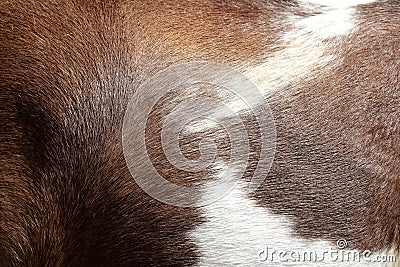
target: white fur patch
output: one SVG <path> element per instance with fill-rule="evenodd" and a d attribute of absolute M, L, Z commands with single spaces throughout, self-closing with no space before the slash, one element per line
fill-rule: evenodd
<path fill-rule="evenodd" d="M 247 69 L 245 73 L 260 89 L 266 97 L 270 94 L 278 91 L 286 85 L 299 83 L 304 81 L 308 75 L 322 75 L 339 62 L 340 58 L 334 53 L 338 40 L 332 43 L 326 40 L 330 38 L 347 36 L 356 29 L 355 5 L 375 2 L 375 0 L 344 0 L 340 1 L 332 0 L 303 0 L 301 1 L 305 9 L 314 10 L 316 14 L 305 18 L 297 16 L 291 15 L 286 20 L 292 23 L 293 29 L 283 35 L 280 46 L 283 48 L 269 55 L 264 63 L 256 67 Z M 311 4 L 316 4 L 321 6 L 311 6 Z"/>
<path fill-rule="evenodd" d="M 340 253 L 337 262 L 331 262 L 336 258 L 328 256 L 338 250 L 337 245 L 324 241 L 310 241 L 295 237 L 292 232 L 292 223 L 284 216 L 271 214 L 268 210 L 257 205 L 256 201 L 248 198 L 243 192 L 243 184 L 239 184 L 228 194 L 217 202 L 201 208 L 208 220 L 188 235 L 195 242 L 202 254 L 198 266 L 231 266 L 235 265 L 246 266 L 335 266 L 343 267 L 360 266 L 394 266 L 393 263 L 361 262 L 346 260 L 340 260 Z M 306 259 L 299 257 L 297 262 L 290 261 L 288 256 L 280 257 L 280 252 L 307 254 Z M 347 250 L 349 252 L 363 254 L 363 252 L 354 250 Z M 390 252 L 379 254 L 382 255 L 393 255 L 393 251 Z M 308 261 L 312 253 L 317 256 Z M 376 256 L 370 257 L 373 261 Z M 269 253 L 267 259 L 265 253 Z"/>
<path fill-rule="evenodd" d="M 325 39 L 333 37 L 347 34 L 351 32 L 355 25 L 353 21 L 352 22 L 355 11 L 354 8 L 343 8 L 338 9 L 334 9 L 323 11 L 323 13 L 306 18 L 298 21 L 295 25 L 304 31 L 308 31 L 316 37 L 321 39 Z"/>
<path fill-rule="evenodd" d="M 332 244 L 325 241 L 309 241 L 295 237 L 292 233 L 292 225 L 290 221 L 283 216 L 275 215 L 271 213 L 266 209 L 261 207 L 253 200 L 248 198 L 242 191 L 242 185 L 239 183 L 231 192 L 219 201 L 201 209 L 208 221 L 202 224 L 194 231 L 189 234 L 190 238 L 195 242 L 202 254 L 200 261 L 199 266 L 280 266 L 340 266 L 344 267 L 357 266 L 383 266 L 376 263 L 354 262 L 332 262 L 326 254 L 323 262 L 316 262 L 312 261 L 299 262 L 285 261 L 285 258 L 280 258 L 278 254 L 282 251 L 294 252 L 302 254 L 307 253 L 311 254 L 315 252 L 317 256 L 317 260 L 322 258 L 323 253 L 329 253 L 337 250 L 336 244 Z M 261 252 L 267 253 L 267 247 L 269 256 L 266 260 L 265 255 Z M 271 255 L 272 251 L 276 251 L 275 255 Z"/>
<path fill-rule="evenodd" d="M 269 94 L 280 90 L 286 85 L 290 84 L 294 85 L 300 82 L 304 82 L 308 75 L 313 74 L 323 75 L 340 60 L 337 56 L 333 54 L 335 47 L 325 40 L 329 38 L 343 36 L 350 33 L 355 28 L 354 16 L 355 8 L 339 9 L 324 9 L 318 8 L 318 14 L 304 18 L 292 15 L 288 17 L 288 21 L 292 22 L 293 29 L 283 35 L 281 42 L 282 49 L 269 55 L 264 63 L 256 67 L 248 69 L 245 73 L 259 88 L 267 98 Z"/>

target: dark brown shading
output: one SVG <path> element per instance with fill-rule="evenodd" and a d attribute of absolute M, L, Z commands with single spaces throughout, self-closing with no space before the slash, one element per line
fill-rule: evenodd
<path fill-rule="evenodd" d="M 194 262 L 196 254 L 193 246 L 185 236 L 185 231 L 192 228 L 197 218 L 195 210 L 171 207 L 154 201 L 136 186 L 125 165 L 121 144 L 121 130 L 124 111 L 129 96 L 139 84 L 139 73 L 127 54 L 129 49 L 120 28 L 122 15 L 115 4 L 86 3 L 69 1 L 56 4 L 25 1 L 1 3 L 1 130 L 0 231 L 0 261 L 3 266 L 46 266 L 136 265 L 189 264 Z"/>
<path fill-rule="evenodd" d="M 199 254 L 185 234 L 201 220 L 195 210 L 167 206 L 152 199 L 139 189 L 126 168 L 121 145 L 121 131 L 124 112 L 129 98 L 142 82 L 158 70 L 175 62 L 195 59 L 210 60 L 233 64 L 242 60 L 250 60 L 274 39 L 273 34 L 280 28 L 271 26 L 273 21 L 279 21 L 279 13 L 287 4 L 277 2 L 225 1 L 147 1 L 26 1 L 1 1 L 0 6 L 0 82 L 1 86 L 0 103 L 1 128 L 0 137 L 0 263 L 6 266 L 39 266 L 144 265 L 148 266 L 169 265 L 189 265 L 194 263 Z"/>

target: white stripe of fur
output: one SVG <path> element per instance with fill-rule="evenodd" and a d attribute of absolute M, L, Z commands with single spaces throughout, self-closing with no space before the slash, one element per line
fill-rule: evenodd
<path fill-rule="evenodd" d="M 250 67 L 244 70 L 244 74 L 258 87 L 260 91 L 266 98 L 273 92 L 281 92 L 284 87 L 289 84 L 293 85 L 303 82 L 310 75 L 323 75 L 320 70 L 328 72 L 331 67 L 340 60 L 333 54 L 326 53 L 329 51 L 333 51 L 335 47 L 325 43 L 326 39 L 349 34 L 355 27 L 354 19 L 355 9 L 351 6 L 373 2 L 375 0 L 326 1 L 320 0 L 314 0 L 310 1 L 302 0 L 304 7 L 308 9 L 313 8 L 320 13 L 305 18 L 292 15 L 287 18 L 287 22 L 291 22 L 294 29 L 286 33 L 281 40 L 281 49 L 266 56 L 266 61 L 261 65 L 254 67 Z M 241 100 L 227 102 L 234 112 L 245 111 L 248 107 Z M 211 127 L 212 124 L 207 123 L 203 125 L 197 123 L 195 127 L 190 127 L 186 130 L 190 132 L 199 132 Z M 317 4 L 324 5 L 327 7 L 315 6 L 310 6 L 310 4 Z M 221 121 L 226 114 L 221 113 Z M 216 110 L 212 113 L 218 115 L 219 111 Z"/>
<path fill-rule="evenodd" d="M 325 40 L 328 38 L 345 35 L 351 32 L 355 25 L 352 21 L 354 13 L 354 8 L 348 9 L 320 10 L 323 13 L 304 18 L 289 16 L 288 21 L 293 21 L 293 29 L 284 35 L 282 39 L 283 49 L 273 53 L 268 57 L 264 63 L 256 67 L 248 69 L 245 73 L 259 88 L 266 97 L 270 94 L 278 91 L 288 84 L 295 84 L 301 82 L 314 72 L 318 71 L 320 75 L 321 69 L 326 72 L 329 71 L 329 68 L 334 66 L 333 62 L 337 62 L 338 59 L 332 54 L 328 54 L 329 48 L 333 51 L 334 47 L 329 47 Z"/>
<path fill-rule="evenodd" d="M 316 251 L 320 257 L 324 251 L 330 251 L 331 248 L 336 250 L 336 244 L 332 244 L 325 241 L 309 241 L 295 237 L 292 233 L 292 223 L 284 216 L 271 214 L 267 209 L 261 207 L 253 200 L 244 195 L 242 184 L 239 183 L 230 193 L 216 203 L 201 208 L 202 213 L 207 216 L 208 221 L 202 224 L 188 235 L 196 244 L 202 255 L 197 266 L 303 266 L 311 266 L 316 267 L 327 266 L 350 267 L 354 266 L 358 267 L 365 266 L 384 266 L 373 263 L 342 262 L 333 263 L 328 261 L 322 262 L 280 262 L 276 260 L 273 262 L 268 261 L 263 262 L 259 260 L 258 255 L 260 251 L 265 250 L 267 246 L 271 249 L 278 251 L 292 251 L 301 253 L 305 251 Z"/>

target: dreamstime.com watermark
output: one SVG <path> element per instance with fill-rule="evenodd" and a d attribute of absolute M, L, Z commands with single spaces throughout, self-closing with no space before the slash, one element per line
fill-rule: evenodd
<path fill-rule="evenodd" d="M 242 107 L 256 119 L 259 133 L 257 143 L 260 147 L 256 166 L 250 181 L 246 185 L 245 189 L 249 194 L 262 184 L 269 171 L 275 154 L 276 132 L 273 116 L 268 104 L 257 86 L 241 73 L 229 67 L 219 64 L 207 62 L 189 62 L 171 66 L 157 73 L 140 86 L 130 100 L 125 114 L 122 132 L 122 141 L 125 160 L 130 172 L 138 185 L 148 194 L 161 202 L 176 206 L 189 207 L 204 206 L 212 203 L 229 193 L 243 176 L 246 170 L 251 152 L 250 141 L 254 141 L 255 136 L 249 136 L 243 117 L 237 112 L 238 107 Z M 201 187 L 191 186 L 182 186 L 171 182 L 157 170 L 147 149 L 146 131 L 153 111 L 157 109 L 157 105 L 164 97 L 174 93 L 179 94 L 184 87 L 195 87 L 198 85 L 213 89 L 213 95 L 229 95 L 234 97 L 212 97 L 202 94 L 186 98 L 182 101 L 173 105 L 173 110 L 162 114 L 162 128 L 160 132 L 161 147 L 156 148 L 158 153 L 163 153 L 172 167 L 189 173 L 200 173 L 213 165 L 216 155 L 216 142 L 212 138 L 204 137 L 199 144 L 200 158 L 196 160 L 186 158 L 183 154 L 179 145 L 180 135 L 190 124 L 201 122 L 205 119 L 213 122 L 226 131 L 229 137 L 230 147 L 230 163 L 224 164 L 226 171 L 229 175 L 221 175 L 221 181 L 209 185 L 207 191 L 208 197 L 203 199 L 203 192 Z M 158 133 L 153 127 L 150 131 L 153 136 Z"/>
<path fill-rule="evenodd" d="M 293 250 L 276 249 L 267 246 L 265 249 L 258 252 L 258 260 L 266 263 L 270 262 L 312 263 L 357 263 L 361 262 L 366 263 L 393 263 L 398 261 L 395 255 L 385 254 L 378 254 L 368 250 L 361 251 L 346 249 L 348 243 L 343 239 L 337 240 L 337 247 L 324 250 L 301 250 L 303 251 Z"/>

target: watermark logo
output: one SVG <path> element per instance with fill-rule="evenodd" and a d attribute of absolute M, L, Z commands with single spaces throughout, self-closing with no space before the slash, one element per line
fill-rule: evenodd
<path fill-rule="evenodd" d="M 343 249 L 347 247 L 348 245 L 347 241 L 344 239 L 339 239 L 337 242 L 337 248 L 339 249 Z"/>
<path fill-rule="evenodd" d="M 184 207 L 204 206 L 210 204 L 227 194 L 236 184 L 245 173 L 251 151 L 249 140 L 255 136 L 249 136 L 243 116 L 238 116 L 240 112 L 248 112 L 256 119 L 259 134 L 257 143 L 260 147 L 256 165 L 250 181 L 247 184 L 246 190 L 250 192 L 256 189 L 264 180 L 272 163 L 275 151 L 276 133 L 275 126 L 271 110 L 259 90 L 246 76 L 231 68 L 218 64 L 206 62 L 191 62 L 171 66 L 157 73 L 140 86 L 130 100 L 124 119 L 122 138 L 124 156 L 130 172 L 138 185 L 148 194 L 159 201 L 172 205 Z M 212 194 L 203 200 L 201 186 L 184 186 L 173 183 L 158 169 L 154 163 L 157 159 L 152 158 L 148 152 L 146 133 L 158 134 L 157 131 L 152 132 L 149 128 L 152 113 L 161 99 L 169 94 L 178 93 L 186 86 L 197 86 L 213 87 L 216 94 L 225 95 L 233 95 L 235 100 L 228 97 L 215 98 L 204 96 L 190 97 L 181 102 L 166 114 L 163 114 L 160 138 L 162 147 L 157 147 L 159 153 L 163 153 L 172 167 L 192 173 L 199 173 L 212 164 L 216 156 L 216 146 L 213 139 L 204 137 L 199 144 L 200 157 L 196 159 L 187 159 L 180 149 L 181 134 L 189 125 L 200 124 L 205 121 L 211 122 L 221 127 L 228 133 L 230 146 L 230 160 L 226 167 L 226 172 L 221 174 L 221 180 L 207 188 L 207 194 Z"/>
<path fill-rule="evenodd" d="M 393 263 L 397 261 L 396 256 L 387 254 L 378 254 L 368 250 L 361 251 L 345 249 L 349 246 L 345 239 L 339 239 L 337 242 L 337 247 L 324 250 L 294 250 L 276 249 L 267 246 L 265 249 L 258 252 L 258 259 L 262 262 L 281 262 L 304 263 L 356 263 L 360 262 L 369 263 Z"/>

